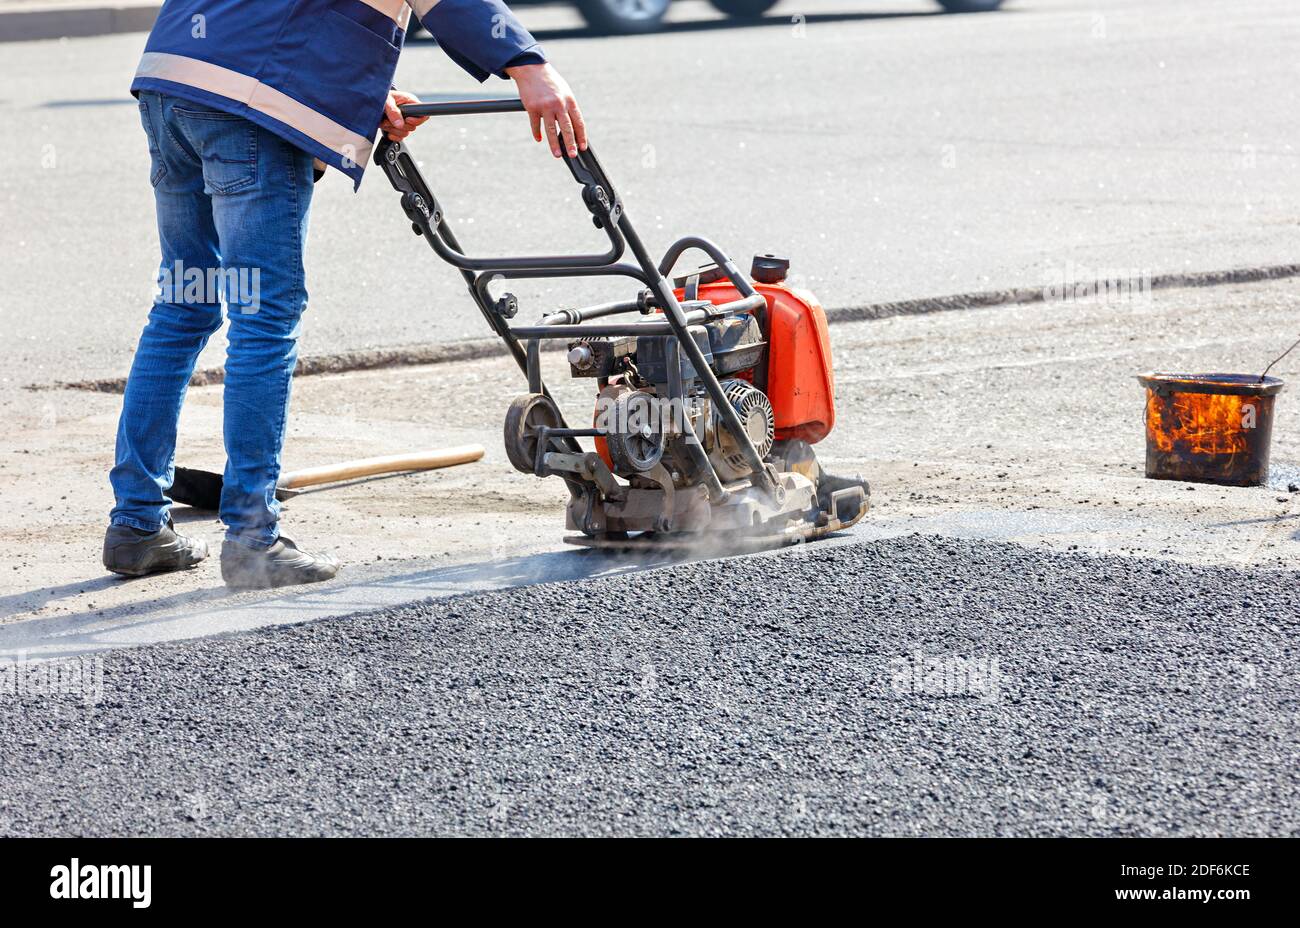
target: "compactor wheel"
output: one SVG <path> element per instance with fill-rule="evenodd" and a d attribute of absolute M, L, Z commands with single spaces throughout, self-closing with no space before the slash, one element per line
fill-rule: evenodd
<path fill-rule="evenodd" d="M 518 470 L 525 473 L 535 473 L 541 428 L 561 428 L 562 419 L 557 407 L 551 399 L 543 394 L 525 394 L 517 397 L 511 402 L 506 415 L 504 429 L 504 445 L 510 463 Z"/>

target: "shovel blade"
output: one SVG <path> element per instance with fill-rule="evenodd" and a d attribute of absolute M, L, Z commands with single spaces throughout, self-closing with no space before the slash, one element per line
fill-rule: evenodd
<path fill-rule="evenodd" d="M 209 511 L 219 511 L 223 484 L 222 475 L 204 471 L 176 466 L 173 484 L 168 493 L 174 502 L 197 509 Z"/>
<path fill-rule="evenodd" d="M 175 503 L 188 506 L 195 509 L 215 512 L 219 510 L 223 486 L 223 475 L 205 471 L 176 466 L 173 484 L 167 493 Z M 298 491 L 277 486 L 276 493 L 277 499 L 283 502 L 298 495 Z"/>

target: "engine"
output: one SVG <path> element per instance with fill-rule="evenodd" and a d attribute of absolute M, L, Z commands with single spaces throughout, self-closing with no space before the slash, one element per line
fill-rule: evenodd
<path fill-rule="evenodd" d="M 705 457 L 723 482 L 742 480 L 752 472 L 747 459 L 721 419 L 690 360 L 679 350 L 675 337 L 655 335 L 609 339 L 586 339 L 570 344 L 568 358 L 573 376 L 595 378 L 600 385 L 594 423 L 608 437 L 597 441 L 598 451 L 614 473 L 634 481 L 662 466 L 677 487 L 697 483 Z M 688 331 L 720 383 L 727 401 L 736 411 L 760 457 L 770 454 L 777 433 L 773 406 L 764 390 L 767 348 L 758 319 L 747 313 L 693 325 Z"/>

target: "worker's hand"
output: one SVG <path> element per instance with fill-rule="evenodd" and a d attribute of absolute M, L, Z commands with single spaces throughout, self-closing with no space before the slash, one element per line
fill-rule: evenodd
<path fill-rule="evenodd" d="M 427 121 L 429 117 L 407 118 L 402 116 L 399 106 L 406 104 L 413 104 L 421 102 L 415 95 L 394 89 L 388 95 L 380 128 L 390 140 L 401 141 L 411 134 L 415 129 Z"/>
<path fill-rule="evenodd" d="M 516 82 L 520 98 L 529 115 L 534 139 L 540 142 L 544 130 L 554 156 L 558 158 L 562 156 L 561 140 L 570 157 L 587 148 L 586 128 L 578 105 L 567 83 L 551 65 L 543 63 L 506 68 L 506 74 Z"/>

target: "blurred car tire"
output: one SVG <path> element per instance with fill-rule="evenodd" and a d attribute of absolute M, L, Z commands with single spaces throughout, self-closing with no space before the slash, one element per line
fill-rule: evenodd
<path fill-rule="evenodd" d="M 983 12 L 997 10 L 1004 0 L 937 0 L 948 12 Z"/>
<path fill-rule="evenodd" d="M 719 11 L 735 18 L 759 18 L 768 10 L 775 6 L 779 0 L 710 0 L 711 4 Z"/>
<path fill-rule="evenodd" d="M 593 31 L 602 33 L 629 34 L 647 33 L 658 30 L 671 0 L 575 0 L 581 14 Z"/>
<path fill-rule="evenodd" d="M 661 28 L 663 18 L 672 0 L 573 0 L 592 32 L 607 34 L 642 34 L 656 31 Z M 711 5 L 724 14 L 739 19 L 757 19 L 777 4 L 780 0 L 710 0 Z M 1004 0 L 937 0 L 949 12 L 983 12 L 997 10 Z M 423 32 L 420 22 L 413 17 L 408 30 L 408 36 L 413 37 Z"/>

